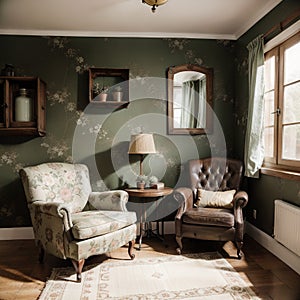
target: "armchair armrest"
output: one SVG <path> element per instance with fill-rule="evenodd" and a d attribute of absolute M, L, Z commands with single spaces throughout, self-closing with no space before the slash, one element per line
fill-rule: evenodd
<path fill-rule="evenodd" d="M 242 208 L 243 208 L 247 205 L 248 201 L 248 194 L 244 191 L 238 191 L 235 195 L 233 201 L 234 208 L 235 224 L 236 231 L 235 236 L 236 241 L 243 241 L 244 229 L 244 224 Z"/>
<path fill-rule="evenodd" d="M 71 215 L 68 206 L 68 204 L 64 203 L 51 202 L 41 201 L 36 201 L 31 204 L 32 209 L 40 213 L 44 213 L 58 218 L 62 219 L 63 222 L 66 229 L 67 230 L 69 230 L 73 225 L 71 218 Z"/>
<path fill-rule="evenodd" d="M 244 208 L 247 205 L 248 201 L 248 194 L 244 191 L 238 191 L 234 196 L 233 201 L 234 209 L 240 208 Z"/>
<path fill-rule="evenodd" d="M 189 188 L 182 187 L 176 189 L 173 194 L 176 201 L 178 202 L 179 208 L 176 215 L 175 219 L 180 219 L 184 213 L 186 211 L 192 208 L 193 206 L 193 193 L 191 189 Z"/>
<path fill-rule="evenodd" d="M 128 197 L 129 197 L 127 192 L 122 190 L 111 190 L 113 191 L 97 192 L 92 192 L 89 197 L 88 202 L 91 209 L 98 210 L 103 210 L 122 211 L 127 211 L 126 205 L 128 201 Z"/>

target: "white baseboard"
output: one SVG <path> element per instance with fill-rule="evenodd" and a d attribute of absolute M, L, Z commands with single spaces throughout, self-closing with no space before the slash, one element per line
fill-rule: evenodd
<path fill-rule="evenodd" d="M 296 272 L 300 275 L 300 257 L 278 242 L 273 238 L 256 227 L 248 222 L 246 222 L 246 233 L 260 244 L 270 252 L 276 256 Z"/>
<path fill-rule="evenodd" d="M 31 227 L 15 227 L 11 228 L 0 228 L 0 240 L 15 240 L 30 239 L 34 239 L 33 228 Z M 169 222 L 164 222 L 164 234 L 175 234 L 175 226 L 174 221 L 167 221 Z M 138 228 L 137 232 L 139 233 L 139 224 L 137 224 Z M 161 232 L 161 222 L 160 224 L 160 234 Z M 156 224 L 153 224 L 153 225 L 155 229 Z"/>
<path fill-rule="evenodd" d="M 175 234 L 175 221 L 165 221 L 164 224 L 164 234 Z M 162 226 L 160 222 L 160 233 L 162 233 L 161 230 L 161 226 Z"/>
<path fill-rule="evenodd" d="M 300 257 L 298 256 L 282 245 L 270 236 L 259 229 L 250 223 L 246 222 L 246 233 L 260 244 L 269 251 L 276 256 L 285 263 L 296 272 L 300 275 Z M 32 227 L 16 227 L 14 228 L 0 228 L 0 240 L 7 240 L 34 239 L 34 236 Z M 175 226 L 174 221 L 164 222 L 164 234 L 175 234 Z"/>
<path fill-rule="evenodd" d="M 0 228 L 0 240 L 15 240 L 30 239 L 34 239 L 33 228 L 31 227 L 16 227 L 12 228 Z"/>

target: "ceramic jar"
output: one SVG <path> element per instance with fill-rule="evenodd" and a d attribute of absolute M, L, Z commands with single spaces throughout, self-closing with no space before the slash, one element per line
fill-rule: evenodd
<path fill-rule="evenodd" d="M 19 95 L 15 100 L 15 121 L 18 122 L 28 122 L 33 121 L 33 106 L 32 99 L 27 95 L 27 91 L 24 87 L 19 90 Z"/>
<path fill-rule="evenodd" d="M 119 102 L 121 102 L 122 101 L 123 93 L 124 92 L 116 91 L 114 92 L 113 93 L 113 100 Z"/>

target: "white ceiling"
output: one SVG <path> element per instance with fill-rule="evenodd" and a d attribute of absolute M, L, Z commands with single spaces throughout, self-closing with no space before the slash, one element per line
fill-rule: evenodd
<path fill-rule="evenodd" d="M 0 0 L 0 34 L 43 35 L 68 36 L 99 36 L 114 37 L 118 36 L 129 37 L 161 37 L 229 39 L 237 39 L 272 9 L 283 0 L 170 0 L 165 4 L 157 8 L 156 14 L 151 12 L 151 7 L 142 3 L 142 0 Z"/>

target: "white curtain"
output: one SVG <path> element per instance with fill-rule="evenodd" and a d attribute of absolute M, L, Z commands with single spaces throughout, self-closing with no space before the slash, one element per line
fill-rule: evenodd
<path fill-rule="evenodd" d="M 244 155 L 245 171 L 245 176 L 249 177 L 258 178 L 259 176 L 259 170 L 262 165 L 264 157 L 263 132 L 264 120 L 264 45 L 263 36 L 261 35 L 248 44 L 247 48 L 249 52 L 249 94 L 248 114 L 246 135 L 245 140 L 245 151 Z"/>
<path fill-rule="evenodd" d="M 199 96 L 197 121 L 197 128 L 206 128 L 206 77 L 203 77 L 203 78 L 199 80 Z"/>
<path fill-rule="evenodd" d="M 194 128 L 195 126 L 195 115 L 194 117 L 195 109 L 195 102 L 198 101 L 198 93 L 195 88 L 195 82 L 193 81 L 187 81 L 183 83 L 182 88 L 182 110 L 180 123 L 180 127 L 183 128 Z"/>

